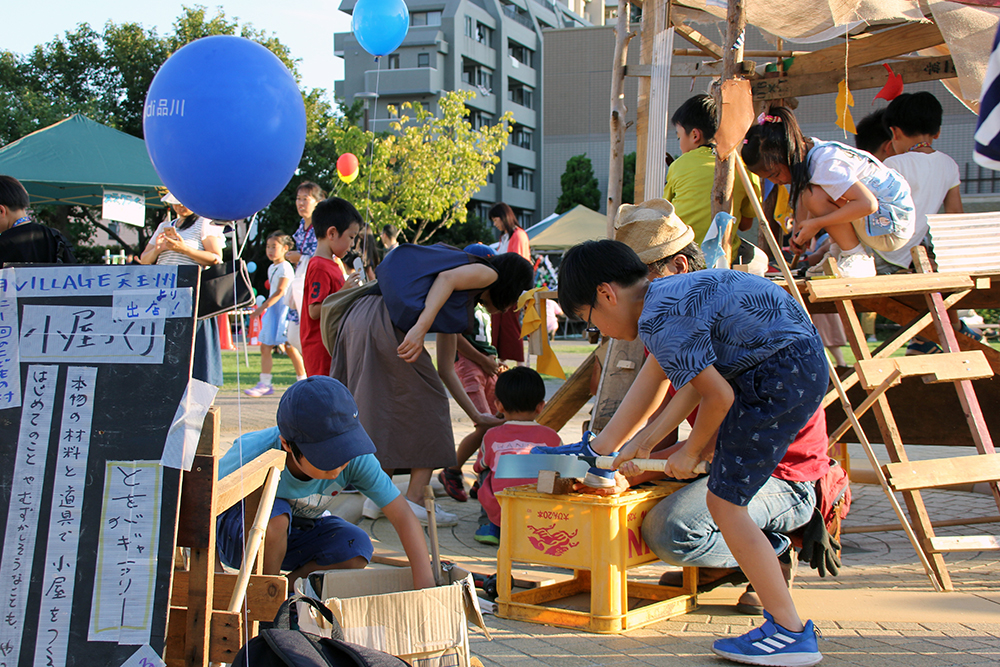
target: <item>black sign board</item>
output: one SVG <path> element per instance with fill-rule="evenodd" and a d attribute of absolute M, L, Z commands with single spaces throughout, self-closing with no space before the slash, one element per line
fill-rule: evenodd
<path fill-rule="evenodd" d="M 196 266 L 20 266 L 0 270 L 0 524 L 4 541 L 0 558 L 0 667 L 84 665 L 151 667 L 162 664 L 179 492 L 178 448 L 184 448 L 183 428 L 177 426 L 188 392 L 194 335 L 193 303 L 199 272 Z"/>

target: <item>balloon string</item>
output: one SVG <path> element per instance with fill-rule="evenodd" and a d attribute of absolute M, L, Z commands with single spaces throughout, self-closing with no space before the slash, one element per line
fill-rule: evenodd
<path fill-rule="evenodd" d="M 370 207 L 371 201 L 372 171 L 374 158 L 375 142 L 375 133 L 374 128 L 377 117 L 381 63 L 381 58 L 376 56 L 375 61 L 377 66 L 376 71 L 376 81 L 374 103 L 374 108 L 371 119 L 370 131 L 372 135 L 369 150 L 368 173 L 368 179 L 366 199 L 366 212 L 365 229 L 363 230 L 362 247 L 362 253 L 363 263 L 367 260 L 368 256 L 366 247 L 369 241 L 369 236 L 368 232 L 371 226 L 371 212 Z M 374 242 L 374 236 L 372 233 L 372 242 Z"/>

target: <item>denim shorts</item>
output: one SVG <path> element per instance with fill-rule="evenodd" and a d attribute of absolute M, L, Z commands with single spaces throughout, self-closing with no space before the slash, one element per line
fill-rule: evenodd
<path fill-rule="evenodd" d="M 314 519 L 306 519 L 292 516 L 288 500 L 275 499 L 271 514 L 271 519 L 284 514 L 290 517 L 286 554 L 281 569 L 291 571 L 314 561 L 321 566 L 328 566 L 347 561 L 357 556 L 363 556 L 369 563 L 373 553 L 373 546 L 369 537 L 364 530 L 337 516 L 327 516 Z M 219 556 L 225 565 L 239 569 L 242 563 L 244 540 L 242 503 L 237 503 L 217 518 L 217 540 Z"/>
<path fill-rule="evenodd" d="M 745 506 L 768 480 L 800 431 L 817 410 L 828 387 L 828 365 L 821 339 L 817 336 L 795 342 L 779 350 L 756 366 L 729 380 L 734 392 L 734 402 L 720 427 L 707 489 L 717 496 L 736 505 Z"/>

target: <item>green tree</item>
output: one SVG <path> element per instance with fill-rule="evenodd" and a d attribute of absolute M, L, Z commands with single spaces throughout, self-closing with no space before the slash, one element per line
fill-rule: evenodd
<path fill-rule="evenodd" d="M 555 208 L 556 213 L 563 213 L 580 204 L 599 212 L 602 195 L 593 168 L 591 160 L 584 154 L 571 157 L 567 162 L 565 170 L 561 177 L 561 183 L 562 191 Z"/>
<path fill-rule="evenodd" d="M 0 50 L 0 102 L 5 110 L 0 116 L 0 145 L 4 145 L 25 135 L 78 113 L 137 137 L 142 137 L 143 107 L 147 91 L 157 71 L 170 54 L 194 39 L 215 34 L 240 35 L 260 43 L 276 54 L 299 80 L 296 65 L 287 47 L 274 36 L 227 17 L 221 7 L 210 17 L 203 6 L 186 7 L 173 25 L 172 33 L 163 37 L 137 23 L 116 24 L 109 20 L 100 34 L 85 22 L 24 55 Z M 103 229 L 125 248 L 126 243 L 102 223 L 96 210 L 81 207 L 47 206 L 36 211 L 41 219 L 68 234 L 75 243 L 85 243 L 92 239 L 96 228 Z M 144 247 L 164 213 L 150 210 L 147 214 L 147 224 L 140 232 L 138 245 L 130 251 L 138 253 Z M 320 90 L 311 100 L 315 107 L 322 94 Z"/>
<path fill-rule="evenodd" d="M 634 204 L 635 175 L 636 167 L 636 153 L 634 151 L 624 156 L 623 179 L 622 196 L 621 203 Z"/>
<path fill-rule="evenodd" d="M 476 95 L 470 91 L 450 91 L 438 100 L 440 115 L 436 115 L 418 103 L 404 103 L 400 109 L 390 107 L 390 113 L 397 116 L 390 126 L 394 133 L 379 140 L 389 161 L 383 167 L 385 180 L 379 184 L 378 201 L 374 192 L 371 207 L 380 226 L 392 221 L 409 230 L 409 237 L 414 244 L 428 240 L 439 230 L 467 220 L 467 202 L 484 186 L 500 159 L 498 154 L 507 145 L 513 122 L 510 112 L 504 114 L 496 125 L 474 130 L 467 117 L 470 112 L 464 103 Z M 373 170 L 373 177 L 379 174 Z"/>

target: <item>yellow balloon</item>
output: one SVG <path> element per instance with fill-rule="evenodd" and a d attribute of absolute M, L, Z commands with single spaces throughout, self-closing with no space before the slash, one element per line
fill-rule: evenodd
<path fill-rule="evenodd" d="M 346 184 L 350 184 L 358 177 L 359 173 L 359 169 L 355 169 L 352 173 L 348 174 L 343 174 L 338 172 L 339 179 Z"/>

